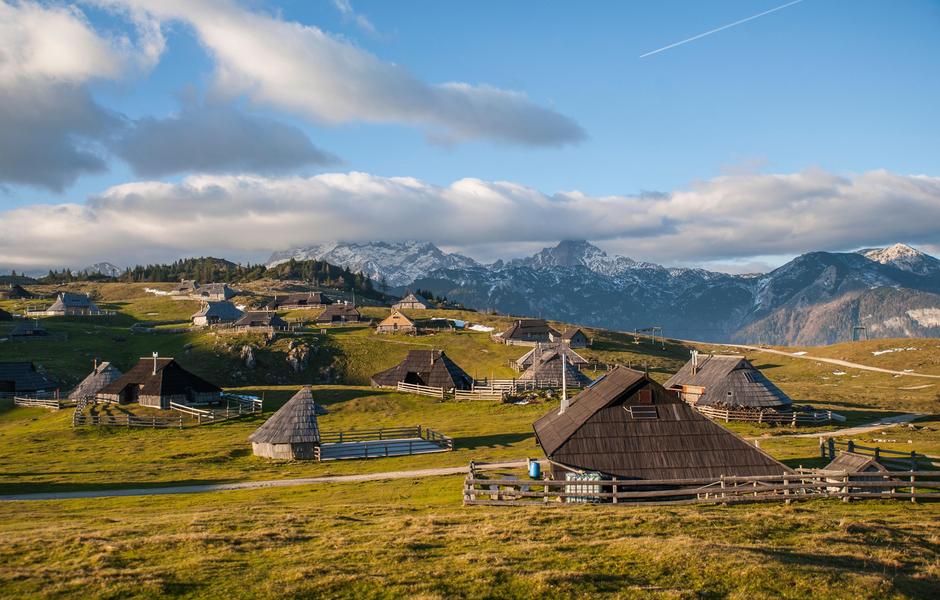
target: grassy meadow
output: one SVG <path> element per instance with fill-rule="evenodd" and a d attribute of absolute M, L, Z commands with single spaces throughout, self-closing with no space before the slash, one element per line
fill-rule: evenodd
<path fill-rule="evenodd" d="M 517 509 L 461 506 L 461 476 L 437 477 L 165 496 L 0 503 L 0 597 L 278 598 L 283 597 L 418 598 L 578 598 L 594 596 L 680 598 L 929 598 L 940 588 L 940 505 L 877 501 L 846 503 L 824 500 L 786 505 L 655 507 L 573 506 Z M 163 430 L 71 427 L 71 412 L 0 405 L 0 494 L 148 487 L 421 469 L 542 456 L 532 433 L 532 421 L 559 404 L 550 397 L 523 406 L 485 401 L 449 402 L 367 387 L 369 375 L 398 362 L 412 348 L 442 348 L 473 377 L 512 377 L 510 362 L 528 349 L 495 344 L 485 332 L 458 331 L 416 337 L 375 335 L 366 324 L 325 328 L 309 325 L 295 339 L 310 347 L 310 365 L 298 374 L 287 365 L 288 339 L 222 335 L 196 330 L 177 333 L 133 333 L 129 327 L 136 322 L 186 323 L 199 304 L 146 294 L 143 285 L 87 284 L 102 306 L 119 312 L 106 318 L 44 318 L 45 327 L 68 338 L 28 342 L 0 341 L 0 360 L 32 360 L 68 387 L 86 375 L 94 358 L 112 361 L 124 370 L 154 350 L 231 390 L 265 397 L 263 414 L 203 426 Z M 940 382 L 857 370 L 798 358 L 752 352 L 747 357 L 797 402 L 845 414 L 847 427 L 910 411 L 928 415 L 909 426 L 893 427 L 852 437 L 858 443 L 940 456 Z M 329 412 L 318 420 L 323 431 L 422 425 L 454 437 L 456 451 L 408 457 L 316 463 L 270 461 L 252 456 L 247 437 L 304 383 Z M 577 351 L 594 362 L 633 364 L 662 382 L 683 364 L 692 348 L 672 342 L 662 346 L 629 334 L 588 329 L 593 347 Z M 940 360 L 939 340 L 881 340 L 796 350 L 890 368 L 935 372 Z M 797 428 L 732 423 L 726 425 L 790 466 L 822 467 L 817 437 L 836 427 Z M 504 329 L 512 319 L 462 311 L 422 311 L 411 316 L 445 316 Z M 259 365 L 249 370 L 238 357 L 243 345 L 252 345 Z M 366 318 L 378 320 L 388 313 L 384 308 L 364 308 Z M 20 313 L 24 304 L 4 300 L 0 307 Z M 313 320 L 315 311 L 295 311 L 285 316 Z M 898 347 L 917 349 L 875 355 L 871 352 Z M 700 345 L 702 351 L 731 351 L 721 346 Z M 0 322 L 0 340 L 13 325 Z"/>

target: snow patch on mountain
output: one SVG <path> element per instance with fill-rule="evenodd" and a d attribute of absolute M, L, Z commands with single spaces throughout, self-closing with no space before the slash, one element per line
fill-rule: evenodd
<path fill-rule="evenodd" d="M 914 320 L 920 325 L 924 327 L 940 327 L 940 308 L 920 308 L 906 311 L 906 314 Z"/>
<path fill-rule="evenodd" d="M 79 272 L 83 272 L 91 274 L 98 274 L 113 277 L 119 276 L 124 271 L 110 262 L 99 262 L 81 269 Z"/>
<path fill-rule="evenodd" d="M 873 248 L 860 250 L 858 253 L 878 263 L 895 267 L 915 274 L 924 275 L 940 272 L 940 261 L 933 257 L 902 243 L 898 243 L 886 248 Z"/>

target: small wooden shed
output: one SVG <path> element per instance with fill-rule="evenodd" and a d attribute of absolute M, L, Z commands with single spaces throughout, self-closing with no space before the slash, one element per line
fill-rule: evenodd
<path fill-rule="evenodd" d="M 361 314 L 355 306 L 350 304 L 331 304 L 316 318 L 316 323 L 321 324 L 356 322 L 361 321 Z"/>
<path fill-rule="evenodd" d="M 393 309 L 390 315 L 380 322 L 376 328 L 376 333 L 396 333 L 411 334 L 416 333 L 417 329 L 415 322 L 402 313 L 398 309 Z"/>
<path fill-rule="evenodd" d="M 588 360 L 577 353 L 568 346 L 560 343 L 556 343 L 542 344 L 540 343 L 516 360 L 513 364 L 518 371 L 524 371 L 533 365 L 533 363 L 545 353 L 553 352 L 564 352 L 565 356 L 566 362 L 572 365 L 579 370 L 584 366 L 588 364 Z"/>
<path fill-rule="evenodd" d="M 447 390 L 466 390 L 471 389 L 474 380 L 469 375 L 446 355 L 443 350 L 411 350 L 403 361 L 391 368 L 373 375 L 371 379 L 372 386 L 396 388 L 399 382 L 440 388 Z"/>
<path fill-rule="evenodd" d="M 317 418 L 318 408 L 314 399 L 310 386 L 305 386 L 290 399 L 249 437 L 252 444 L 253 454 L 268 458 L 290 460 L 310 460 L 316 457 L 316 449 L 320 443 L 320 435 Z"/>
<path fill-rule="evenodd" d="M 718 478 L 723 475 L 781 475 L 792 470 L 730 431 L 706 418 L 644 373 L 623 367 L 617 367 L 573 399 L 568 407 L 553 410 L 533 423 L 537 440 L 553 465 L 553 477 L 564 480 L 566 472 L 592 472 L 621 479 L 654 479 Z"/>
<path fill-rule="evenodd" d="M 561 339 L 563 343 L 572 348 L 585 348 L 591 345 L 590 338 L 579 328 L 569 328 L 564 331 Z"/>
<path fill-rule="evenodd" d="M 95 397 L 101 400 L 123 404 L 137 401 L 140 405 L 169 410 L 172 403 L 187 405 L 205 405 L 221 403 L 222 389 L 185 369 L 172 358 L 144 357 L 126 373 L 102 388 Z"/>
<path fill-rule="evenodd" d="M 853 475 L 848 477 L 849 482 L 869 482 L 886 480 L 888 470 L 872 456 L 867 456 L 853 452 L 841 451 L 829 464 L 824 467 L 823 471 L 851 473 L 871 473 L 871 475 Z M 839 491 L 881 493 L 889 490 L 891 488 L 864 487 L 851 487 L 844 491 L 845 485 L 826 488 L 832 492 L 841 492 Z M 827 483 L 844 483 L 846 478 L 835 475 L 826 479 Z"/>

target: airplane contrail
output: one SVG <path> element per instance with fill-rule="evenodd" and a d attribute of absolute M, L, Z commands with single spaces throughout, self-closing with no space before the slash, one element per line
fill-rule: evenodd
<path fill-rule="evenodd" d="M 721 31 L 744 23 L 783 9 L 803 1 L 804 0 L 794 0 L 785 4 L 728 24 L 663 47 L 646 53 L 639 56 L 639 58 L 644 58 L 710 35 Z"/>

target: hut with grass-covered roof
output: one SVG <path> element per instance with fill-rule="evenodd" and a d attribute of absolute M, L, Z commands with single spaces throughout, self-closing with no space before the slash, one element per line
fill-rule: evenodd
<path fill-rule="evenodd" d="M 708 419 L 644 373 L 623 367 L 617 367 L 569 402 L 563 401 L 560 408 L 553 409 L 534 423 L 536 438 L 552 465 L 552 474 L 557 479 L 566 479 L 566 473 L 596 473 L 608 478 L 658 480 L 717 478 L 721 476 L 780 475 L 792 470 L 730 431 Z"/>
<path fill-rule="evenodd" d="M 443 350 L 411 350 L 403 361 L 391 368 L 372 375 L 371 382 L 373 386 L 395 388 L 399 383 L 403 383 L 440 388 L 447 390 L 470 390 L 474 380 L 446 355 Z"/>
<path fill-rule="evenodd" d="M 792 412 L 792 400 L 742 355 L 703 355 L 693 350 L 692 358 L 673 376 L 664 384 L 666 388 L 677 391 L 682 399 L 694 406 L 705 406 L 735 410 L 774 412 Z"/>
<path fill-rule="evenodd" d="M 122 372 L 109 362 L 105 361 L 100 363 L 95 360 L 92 372 L 87 375 L 68 395 L 68 399 L 77 401 L 82 399 L 93 398 L 105 387 L 122 376 Z"/>
<path fill-rule="evenodd" d="M 320 444 L 320 435 L 317 417 L 319 411 L 310 386 L 305 386 L 298 392 L 253 433 L 249 437 L 254 455 L 268 458 L 290 460 L 310 460 L 316 458 L 316 450 Z"/>

